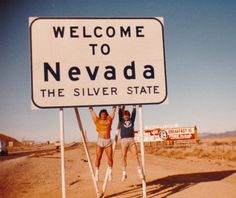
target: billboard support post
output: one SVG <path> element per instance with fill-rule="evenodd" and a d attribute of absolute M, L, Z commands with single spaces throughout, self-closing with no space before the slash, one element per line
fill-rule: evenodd
<path fill-rule="evenodd" d="M 139 105 L 139 124 L 140 140 L 140 144 L 141 158 L 142 170 L 144 177 L 142 181 L 142 188 L 143 194 L 143 198 L 146 198 L 146 183 L 145 168 L 145 164 L 144 147 L 144 141 L 143 124 L 143 116 L 142 105 Z"/>
<path fill-rule="evenodd" d="M 91 158 L 87 145 L 86 137 L 85 136 L 83 127 L 81 119 L 78 108 L 74 108 L 76 116 L 80 131 L 84 147 L 85 151 L 88 161 L 89 167 L 93 182 L 97 196 L 98 197 L 100 197 L 100 193 L 98 187 L 98 185 L 95 179 L 93 166 L 91 160 Z"/>
<path fill-rule="evenodd" d="M 66 198 L 66 194 L 65 177 L 65 163 L 64 146 L 64 113 L 63 108 L 60 108 L 59 112 L 60 122 L 60 142 L 61 158 L 61 177 L 62 193 L 62 198 Z"/>

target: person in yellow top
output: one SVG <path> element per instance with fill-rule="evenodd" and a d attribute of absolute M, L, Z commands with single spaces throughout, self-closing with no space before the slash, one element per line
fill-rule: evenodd
<path fill-rule="evenodd" d="M 113 180 L 112 179 L 112 172 L 113 160 L 112 143 L 110 135 L 112 123 L 115 115 L 116 107 L 114 106 L 112 107 L 112 111 L 110 115 L 108 113 L 106 109 L 102 109 L 99 114 L 99 116 L 97 116 L 93 109 L 92 105 L 89 109 L 92 118 L 95 124 L 97 132 L 98 132 L 98 136 L 96 148 L 96 153 L 95 168 L 96 166 L 95 174 L 95 178 L 97 182 L 99 179 L 99 171 L 100 163 L 104 149 L 107 156 L 109 169 L 108 176 L 109 181 Z"/>

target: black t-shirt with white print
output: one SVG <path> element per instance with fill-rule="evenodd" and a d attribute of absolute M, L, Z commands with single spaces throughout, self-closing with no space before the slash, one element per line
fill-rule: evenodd
<path fill-rule="evenodd" d="M 121 108 L 119 108 L 119 119 L 121 131 L 120 133 L 121 139 L 124 138 L 134 137 L 134 123 L 136 115 L 136 109 L 134 108 L 132 112 L 132 114 L 130 119 L 126 121 L 123 118 L 123 113 Z"/>

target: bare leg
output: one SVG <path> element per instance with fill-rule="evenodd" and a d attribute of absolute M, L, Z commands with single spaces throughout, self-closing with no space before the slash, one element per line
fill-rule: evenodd
<path fill-rule="evenodd" d="M 98 181 L 99 181 L 99 171 L 100 163 L 104 149 L 104 148 L 101 147 L 97 145 L 96 148 L 96 153 L 95 166 L 96 170 L 95 168 L 95 180 Z"/>
<path fill-rule="evenodd" d="M 112 145 L 110 145 L 110 146 L 105 148 L 105 150 L 108 160 L 108 165 L 111 169 L 113 165 L 113 154 Z"/>
<path fill-rule="evenodd" d="M 121 146 L 122 150 L 122 167 L 125 168 L 127 167 L 127 157 L 128 147 L 126 146 Z"/>
<path fill-rule="evenodd" d="M 133 156 L 136 161 L 137 167 L 140 167 L 140 162 L 137 149 L 135 142 L 131 147 L 130 145 L 130 150 Z"/>
<path fill-rule="evenodd" d="M 137 149 L 136 144 L 133 144 L 130 148 L 131 152 L 135 159 L 137 166 L 138 176 L 139 174 L 140 179 L 144 179 L 144 175 L 141 167 L 139 158 Z"/>
<path fill-rule="evenodd" d="M 113 159 L 113 154 L 112 145 L 111 145 L 107 147 L 106 146 L 105 150 L 108 160 L 108 167 L 109 165 L 108 170 L 108 180 L 111 181 L 112 181 L 112 173 Z"/>
<path fill-rule="evenodd" d="M 122 154 L 122 163 L 121 161 L 122 165 L 122 177 L 121 181 L 125 181 L 127 178 L 127 174 L 126 170 L 127 164 L 127 155 L 128 149 L 129 147 L 127 145 L 123 144 L 122 146 L 121 144 Z"/>
<path fill-rule="evenodd" d="M 104 149 L 104 148 L 101 147 L 97 145 L 96 148 L 96 154 L 95 167 L 98 168 L 100 167 L 100 163 Z"/>

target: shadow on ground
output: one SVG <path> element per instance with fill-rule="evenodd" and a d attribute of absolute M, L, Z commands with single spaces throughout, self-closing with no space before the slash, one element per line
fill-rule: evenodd
<path fill-rule="evenodd" d="M 236 170 L 229 170 L 227 171 L 208 172 L 196 173 L 184 174 L 168 176 L 166 177 L 150 181 L 147 182 L 147 196 L 150 197 L 166 197 L 191 187 L 192 186 L 202 182 L 206 182 L 219 181 L 235 173 L 236 173 Z M 136 185 L 128 186 L 131 187 L 127 190 L 126 190 L 106 196 L 106 198 L 110 198 L 119 196 L 121 197 L 138 198 L 142 198 L 141 189 L 140 191 L 141 185 L 142 184 L 138 184 Z"/>

